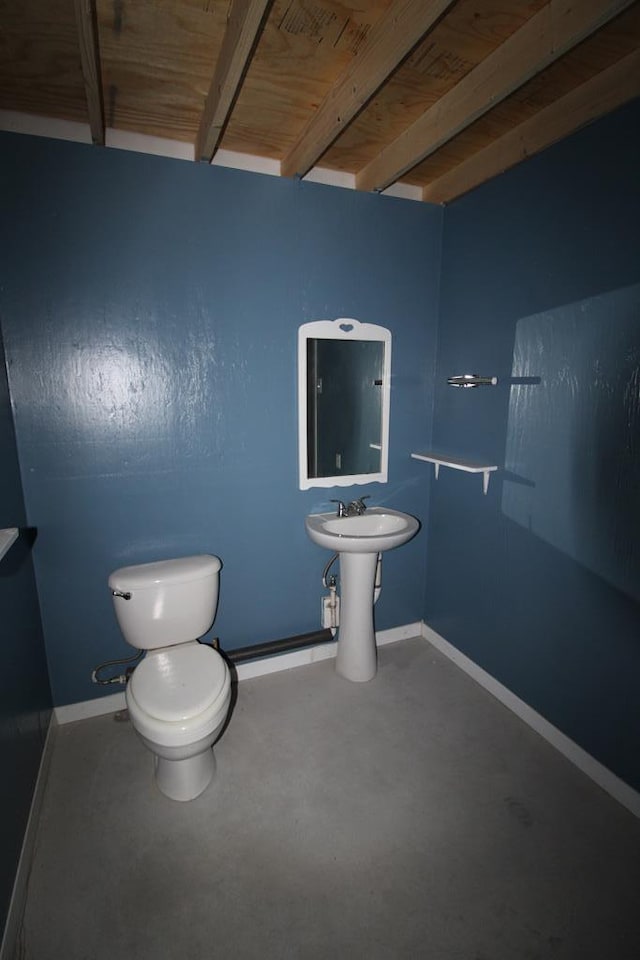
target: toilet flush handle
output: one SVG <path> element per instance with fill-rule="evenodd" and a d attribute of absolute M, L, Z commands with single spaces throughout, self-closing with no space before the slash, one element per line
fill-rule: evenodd
<path fill-rule="evenodd" d="M 123 592 L 119 590 L 112 590 L 112 596 L 122 598 L 126 600 L 130 600 L 132 595 L 131 592 Z"/>

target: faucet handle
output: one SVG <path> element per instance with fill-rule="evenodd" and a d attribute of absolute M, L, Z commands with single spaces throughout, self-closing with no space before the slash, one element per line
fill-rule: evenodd
<path fill-rule="evenodd" d="M 333 497 L 330 501 L 338 504 L 337 513 L 338 518 L 347 516 L 347 508 L 344 502 L 338 499 L 333 499 Z"/>
<path fill-rule="evenodd" d="M 362 497 L 351 501 L 346 508 L 346 516 L 362 515 L 366 511 L 366 507 L 363 501 L 368 498 L 369 494 Z"/>

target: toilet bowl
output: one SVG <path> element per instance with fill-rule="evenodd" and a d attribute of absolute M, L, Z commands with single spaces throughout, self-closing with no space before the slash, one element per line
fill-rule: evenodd
<path fill-rule="evenodd" d="M 231 698 L 230 674 L 226 663 L 216 650 L 196 640 L 212 625 L 217 605 L 220 562 L 215 556 L 203 555 L 122 568 L 110 574 L 109 581 L 117 619 L 125 640 L 133 646 L 146 651 L 145 657 L 132 673 L 125 693 L 130 720 L 142 742 L 154 756 L 155 780 L 161 792 L 172 799 L 182 801 L 194 799 L 208 786 L 215 772 L 215 761 L 212 747 L 225 725 Z"/>

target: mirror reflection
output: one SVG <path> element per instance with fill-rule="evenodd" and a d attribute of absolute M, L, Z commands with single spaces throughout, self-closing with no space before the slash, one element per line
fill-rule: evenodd
<path fill-rule="evenodd" d="M 380 471 L 382 376 L 384 344 L 372 341 L 341 341 L 310 338 L 307 342 L 307 399 L 308 475 L 313 478 L 348 474 L 375 473 Z"/>
<path fill-rule="evenodd" d="M 299 338 L 300 488 L 386 481 L 387 465 L 390 350 L 390 333 L 384 327 L 343 319 L 335 321 L 319 321 L 301 326 Z"/>

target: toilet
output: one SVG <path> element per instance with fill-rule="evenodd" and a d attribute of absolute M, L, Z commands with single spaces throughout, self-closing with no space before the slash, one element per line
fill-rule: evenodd
<path fill-rule="evenodd" d="M 214 621 L 218 598 L 220 559 L 210 555 L 199 555 L 120 568 L 109 575 L 108 581 L 120 630 L 128 644 L 147 652 L 126 685 L 126 701 L 130 720 L 141 740 L 154 756 L 156 782 L 161 792 L 173 800 L 188 801 L 203 793 L 216 771 L 212 746 L 224 726 L 229 709 L 231 692 L 230 674 L 224 659 L 212 648 L 197 641 L 208 630 Z"/>

